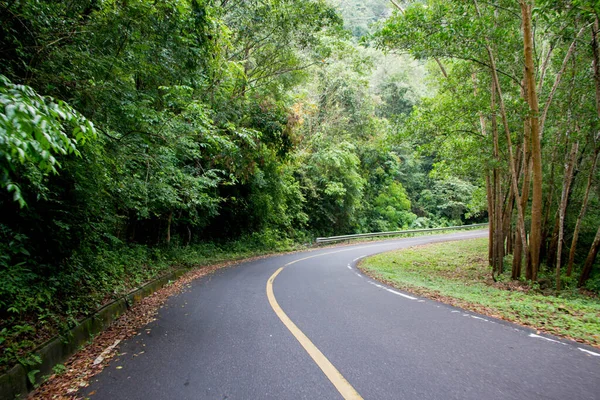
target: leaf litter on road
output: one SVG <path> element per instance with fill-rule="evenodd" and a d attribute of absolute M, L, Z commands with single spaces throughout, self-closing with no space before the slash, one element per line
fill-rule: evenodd
<path fill-rule="evenodd" d="M 91 378 L 101 372 L 117 354 L 119 345 L 126 339 L 141 334 L 144 330 L 148 334 L 151 330 L 143 327 L 155 320 L 159 310 L 168 298 L 192 287 L 192 281 L 210 274 L 217 270 L 244 262 L 267 257 L 265 256 L 258 256 L 249 259 L 226 262 L 191 270 L 175 281 L 163 287 L 130 308 L 106 329 L 95 337 L 65 363 L 65 372 L 51 375 L 45 382 L 29 394 L 29 399 L 51 399 L 55 400 L 78 399 L 82 398 L 78 392 L 83 388 L 87 387 Z M 138 356 L 144 353 L 143 351 L 133 356 Z M 92 397 L 94 392 L 87 394 Z M 122 365 L 115 368 L 122 369 Z"/>

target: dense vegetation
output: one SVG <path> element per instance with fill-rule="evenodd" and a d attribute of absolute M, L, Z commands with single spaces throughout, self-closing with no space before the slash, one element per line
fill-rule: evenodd
<path fill-rule="evenodd" d="M 497 275 L 503 273 L 506 253 L 512 255 L 511 278 L 537 281 L 546 268 L 554 270 L 554 285 L 556 289 L 575 283 L 598 289 L 598 276 L 589 282 L 600 245 L 600 223 L 597 161 L 600 150 L 600 53 L 598 45 L 598 3 L 593 1 L 495 1 L 491 2 L 430 0 L 403 5 L 394 2 L 396 10 L 374 35 L 375 44 L 383 48 L 408 52 L 417 58 L 430 60 L 438 70 L 435 95 L 423 101 L 408 119 L 406 133 L 417 135 L 437 152 L 440 170 L 476 176 L 485 185 L 490 223 L 489 261 Z"/>
<path fill-rule="evenodd" d="M 42 340 L 73 323 L 113 297 L 175 265 L 198 263 L 205 260 L 286 248 L 322 235 L 464 223 L 474 185 L 455 177 L 441 179 L 429 176 L 433 159 L 418 156 L 410 143 L 393 140 L 400 118 L 408 114 L 421 95 L 422 66 L 406 59 L 395 66 L 382 53 L 358 47 L 357 39 L 367 29 L 346 29 L 336 8 L 322 0 L 267 0 L 252 2 L 192 0 L 144 1 L 10 1 L 0 1 L 0 208 L 0 362 L 11 363 Z M 386 2 L 379 2 L 378 8 L 387 10 Z"/>
<path fill-rule="evenodd" d="M 11 363 L 45 338 L 70 325 L 111 298 L 177 264 L 192 265 L 207 259 L 289 248 L 322 235 L 463 224 L 491 219 L 490 264 L 501 274 L 506 253 L 514 253 L 513 278 L 520 279 L 521 255 L 526 255 L 526 278 L 536 280 L 541 259 L 561 273 L 563 242 L 571 250 L 564 284 L 580 283 L 598 291 L 600 278 L 593 270 L 600 234 L 596 234 L 600 213 L 596 165 L 598 150 L 596 94 L 599 86 L 596 8 L 583 2 L 567 7 L 546 0 L 534 15 L 510 2 L 475 3 L 431 1 L 414 3 L 393 13 L 387 1 L 265 0 L 238 2 L 226 0 L 87 0 L 72 2 L 49 0 L 0 0 L 0 305 L 0 364 Z M 523 57 L 522 15 L 534 21 L 536 54 Z M 548 104 L 541 123 L 529 92 L 531 60 L 538 80 L 533 92 Z"/>

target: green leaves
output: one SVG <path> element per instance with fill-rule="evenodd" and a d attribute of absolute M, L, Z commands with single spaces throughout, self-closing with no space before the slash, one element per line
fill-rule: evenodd
<path fill-rule="evenodd" d="M 44 175 L 56 173 L 60 165 L 55 155 L 80 154 L 77 148 L 77 144 L 82 144 L 88 139 L 95 138 L 96 132 L 92 123 L 64 102 L 41 96 L 30 87 L 22 85 L 15 85 L 4 76 L 0 74 L 0 166 L 2 174 L 0 185 L 13 193 L 13 199 L 19 203 L 21 207 L 27 205 L 18 185 L 11 181 L 11 177 L 15 170 L 14 164 L 32 164 Z"/>

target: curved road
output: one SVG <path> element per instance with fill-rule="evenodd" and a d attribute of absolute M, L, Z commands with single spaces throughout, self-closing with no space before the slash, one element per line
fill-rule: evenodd
<path fill-rule="evenodd" d="M 353 267 L 358 258 L 385 251 L 427 243 L 485 236 L 488 232 L 472 231 L 460 233 L 375 242 L 272 257 L 224 269 L 194 282 L 189 289 L 168 301 L 156 320 L 120 347 L 120 354 L 100 375 L 96 376 L 82 395 L 93 394 L 90 399 L 352 399 L 600 399 L 600 350 L 568 341 L 537 335 L 531 330 L 397 291 L 371 281 Z"/>

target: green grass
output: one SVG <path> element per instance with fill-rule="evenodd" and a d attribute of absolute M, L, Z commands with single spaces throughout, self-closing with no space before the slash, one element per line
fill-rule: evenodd
<path fill-rule="evenodd" d="M 495 317 L 519 323 L 542 331 L 588 343 L 600 347 L 600 300 L 596 297 L 581 293 L 575 290 L 561 292 L 559 296 L 547 294 L 523 282 L 510 281 L 509 276 L 500 275 L 498 283 L 492 280 L 491 271 L 487 261 L 487 238 L 428 245 L 377 255 L 364 260 L 359 267 L 367 274 L 401 289 Z"/>

